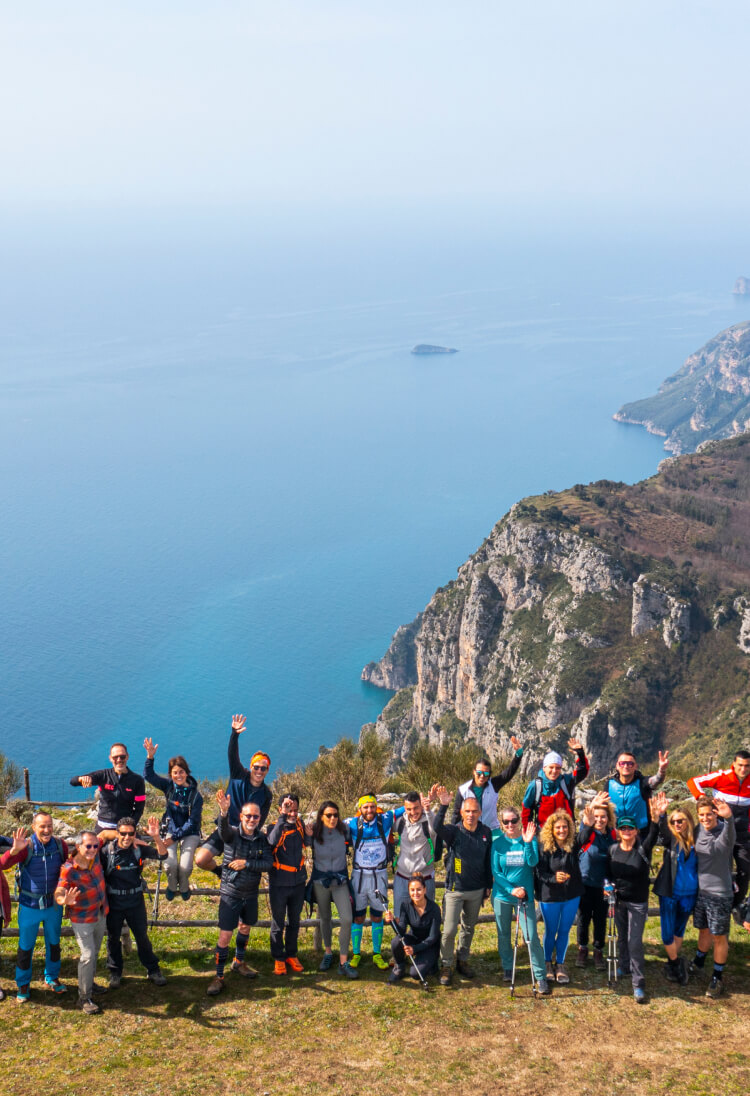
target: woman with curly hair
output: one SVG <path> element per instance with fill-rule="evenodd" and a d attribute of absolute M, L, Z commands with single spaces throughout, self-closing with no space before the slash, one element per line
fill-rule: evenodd
<path fill-rule="evenodd" d="M 695 906 L 698 892 L 698 864 L 694 841 L 695 821 L 689 811 L 678 805 L 667 818 L 667 798 L 663 792 L 651 799 L 658 817 L 659 832 L 665 851 L 661 868 L 652 889 L 659 899 L 662 942 L 667 954 L 666 979 L 684 985 L 688 983 L 689 976 L 686 962 L 680 955 L 685 929 Z"/>
<path fill-rule="evenodd" d="M 575 830 L 574 821 L 566 811 L 557 810 L 546 819 L 540 835 L 540 856 L 536 871 L 539 889 L 540 906 L 545 927 L 543 945 L 547 979 L 562 984 L 568 984 L 570 980 L 564 966 L 570 931 L 578 909 L 583 889 L 579 860 L 581 841 Z"/>

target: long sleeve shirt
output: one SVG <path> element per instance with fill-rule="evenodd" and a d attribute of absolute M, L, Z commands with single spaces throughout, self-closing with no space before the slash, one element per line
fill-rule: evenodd
<path fill-rule="evenodd" d="M 394 917 L 393 924 L 396 932 L 403 938 L 406 945 L 411 946 L 417 955 L 431 949 L 437 950 L 440 944 L 441 934 L 441 914 L 439 906 L 432 900 L 427 897 L 425 912 L 420 914 L 411 900 L 404 901 L 401 906 L 398 917 Z"/>
<path fill-rule="evenodd" d="M 529 842 L 524 842 L 522 838 L 511 839 L 502 831 L 493 832 L 491 861 L 493 880 L 493 900 L 498 897 L 501 901 L 517 904 L 520 900 L 511 893 L 516 887 L 523 887 L 526 893 L 525 901 L 533 903 L 534 895 L 534 869 L 540 858 L 536 836 Z"/>
<path fill-rule="evenodd" d="M 474 831 L 468 830 L 463 823 L 458 825 L 448 824 L 444 822 L 447 806 L 441 806 L 438 814 L 436 830 L 449 852 L 446 877 L 446 890 L 457 891 L 491 890 L 493 883 L 491 865 L 492 831 L 480 821 Z"/>
<path fill-rule="evenodd" d="M 203 799 L 197 787 L 197 782 L 191 776 L 185 785 L 177 785 L 169 778 L 156 773 L 153 759 L 147 758 L 145 763 L 143 776 L 146 781 L 163 792 L 165 796 L 168 834 L 175 842 L 191 835 L 200 835 L 201 829 Z"/>
<path fill-rule="evenodd" d="M 239 735 L 233 730 L 230 734 L 228 749 L 228 758 L 230 777 L 227 792 L 230 797 L 230 806 L 228 816 L 230 824 L 235 826 L 239 825 L 241 808 L 246 803 L 252 803 L 260 807 L 260 827 L 264 827 L 272 802 L 272 793 L 264 782 L 257 786 L 252 784 L 250 771 L 241 763 L 239 755 Z"/>
<path fill-rule="evenodd" d="M 141 819 L 146 803 L 145 783 L 144 778 L 128 769 L 122 774 L 117 774 L 113 768 L 86 773 L 91 779 L 92 785 L 100 789 L 98 812 L 98 824 L 105 828 L 115 828 L 121 818 L 132 817 L 137 824 Z M 79 776 L 70 779 L 71 786 L 81 786 Z"/>
<path fill-rule="evenodd" d="M 494 831 L 500 828 L 497 811 L 498 791 L 513 778 L 518 770 L 523 756 L 523 748 L 519 747 L 508 766 L 498 774 L 492 776 L 485 785 L 479 786 L 471 779 L 459 786 L 455 795 L 451 820 L 451 824 L 458 824 L 461 819 L 460 811 L 465 798 L 472 795 L 480 804 L 482 822 Z"/>
<path fill-rule="evenodd" d="M 733 896 L 732 871 L 732 857 L 736 834 L 734 821 L 732 817 L 726 819 L 719 819 L 713 830 L 707 830 L 702 824 L 697 827 L 695 837 L 695 847 L 698 860 L 698 879 L 700 892 L 717 897 L 729 898 Z"/>
<path fill-rule="evenodd" d="M 81 892 L 79 898 L 75 905 L 67 905 L 65 909 L 72 923 L 90 923 L 98 921 L 100 916 L 109 914 L 109 904 L 107 896 L 105 880 L 98 853 L 90 866 L 80 867 L 74 859 L 68 859 L 60 871 L 59 887 L 76 888 Z"/>
<path fill-rule="evenodd" d="M 658 836 L 658 827 L 652 822 L 644 840 L 637 840 L 633 849 L 625 851 L 619 843 L 612 844 L 608 851 L 608 879 L 613 883 L 618 900 L 641 904 L 648 901 L 650 878 L 650 860 L 652 851 Z M 590 827 L 584 827 L 583 833 L 587 838 Z"/>
<path fill-rule="evenodd" d="M 589 763 L 582 748 L 576 751 L 576 762 L 573 772 L 562 774 L 554 780 L 549 780 L 545 775 L 543 769 L 539 770 L 536 778 L 529 783 L 524 795 L 521 816 L 524 829 L 533 820 L 541 828 L 548 817 L 557 810 L 565 810 L 572 818 L 576 786 L 584 780 L 589 771 Z"/>

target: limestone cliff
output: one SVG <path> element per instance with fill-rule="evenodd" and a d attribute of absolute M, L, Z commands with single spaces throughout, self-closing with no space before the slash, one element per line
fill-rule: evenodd
<path fill-rule="evenodd" d="M 750 436 L 707 446 L 700 454 L 668 461 L 656 477 L 631 487 L 605 481 L 516 503 L 447 586 L 439 588 L 422 614 L 408 627 L 399 629 L 384 659 L 366 668 L 367 679 L 400 689 L 374 725 L 392 744 L 396 761 L 404 759 L 421 736 L 435 742 L 467 736 L 496 756 L 509 752 L 509 736 L 515 732 L 531 747 L 526 764 L 530 767 L 549 746 L 561 746 L 572 733 L 583 740 L 595 772 L 606 771 L 626 744 L 646 759 L 666 744 L 687 749 L 690 736 L 720 717 L 741 736 L 750 730 L 750 712 L 744 709 L 750 666 Z"/>
<path fill-rule="evenodd" d="M 706 440 L 731 437 L 750 429 L 750 322 L 744 322 L 723 331 L 687 359 L 682 368 L 664 381 L 655 396 L 624 405 L 613 417 L 618 421 L 643 425 L 652 433 L 666 437 L 665 448 L 675 454 L 693 451 Z"/>

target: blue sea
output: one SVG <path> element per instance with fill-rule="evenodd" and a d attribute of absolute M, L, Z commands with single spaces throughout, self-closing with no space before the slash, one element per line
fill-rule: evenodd
<path fill-rule="evenodd" d="M 732 225 L 682 225 L 617 213 L 544 218 L 445 205 L 428 209 L 42 209 L 0 215 L 4 243 L 0 265 L 0 582 L 0 749 L 30 771 L 33 794 L 59 797 L 69 776 L 104 764 L 111 741 L 124 739 L 139 770 L 145 735 L 160 743 L 157 766 L 179 750 L 202 778 L 223 776 L 231 715 L 243 711 L 249 720 L 241 751 L 268 750 L 275 770 L 292 768 L 376 717 L 389 695 L 359 682 L 362 665 L 383 654 L 396 627 L 412 619 L 517 498 L 601 477 L 634 481 L 653 473 L 664 454 L 661 441 L 610 418 L 623 402 L 646 396 L 713 334 L 750 315 L 750 305 L 730 293 L 736 276 L 750 273 L 750 240 Z M 414 357 L 409 350 L 418 341 L 457 347 L 455 356 Z"/>

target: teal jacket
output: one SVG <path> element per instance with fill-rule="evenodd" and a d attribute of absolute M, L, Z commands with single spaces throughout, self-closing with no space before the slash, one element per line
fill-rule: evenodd
<path fill-rule="evenodd" d="M 511 893 L 514 888 L 521 887 L 525 889 L 528 902 L 533 903 L 534 893 L 534 879 L 533 870 L 539 859 L 539 853 L 536 837 L 526 844 L 521 837 L 514 839 L 508 838 L 503 831 L 493 831 L 491 862 L 493 881 L 492 897 L 515 904 L 519 901 Z"/>

